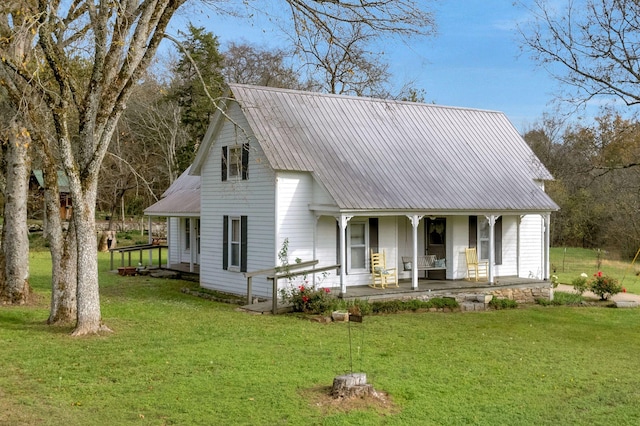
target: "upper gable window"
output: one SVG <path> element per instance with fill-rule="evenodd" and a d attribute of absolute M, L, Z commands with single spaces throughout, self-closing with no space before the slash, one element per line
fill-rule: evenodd
<path fill-rule="evenodd" d="M 222 171 L 221 169 L 222 182 L 231 179 L 237 180 L 240 179 L 244 180 L 248 179 L 249 144 L 247 143 L 240 145 L 222 146 Z"/>

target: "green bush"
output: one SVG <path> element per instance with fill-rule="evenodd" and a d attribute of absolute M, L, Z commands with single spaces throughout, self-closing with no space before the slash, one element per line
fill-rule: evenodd
<path fill-rule="evenodd" d="M 595 274 L 593 279 L 589 283 L 589 289 L 594 293 L 599 296 L 601 300 L 606 300 L 610 297 L 622 291 L 622 287 L 619 283 L 617 279 L 605 276 L 600 271 Z"/>
<path fill-rule="evenodd" d="M 446 308 L 454 309 L 459 307 L 458 302 L 452 298 L 432 298 L 432 299 L 425 301 L 417 299 L 413 299 L 405 301 L 400 300 L 378 301 L 372 303 L 372 312 L 381 314 L 390 313 L 425 310 L 433 308 L 441 309 Z"/>
<path fill-rule="evenodd" d="M 493 308 L 498 310 L 503 309 L 512 309 L 517 307 L 518 305 L 516 301 L 511 299 L 499 298 L 494 298 L 489 302 L 489 306 Z"/>
<path fill-rule="evenodd" d="M 565 292 L 554 292 L 554 300 L 543 299 L 541 298 L 536 300 L 537 303 L 543 306 L 548 306 L 575 305 L 579 305 L 583 302 L 584 298 L 581 294 Z"/>
<path fill-rule="evenodd" d="M 429 308 L 437 308 L 441 309 L 446 308 L 455 309 L 453 308 L 458 308 L 459 306 L 458 302 L 453 298 L 448 298 L 444 297 L 446 298 L 433 298 L 428 301 L 429 305 L 430 305 Z"/>
<path fill-rule="evenodd" d="M 372 306 L 367 300 L 356 299 L 352 300 L 343 300 L 336 305 L 336 310 L 345 310 L 351 313 L 356 312 L 362 315 L 368 315 L 372 313 Z"/>
<path fill-rule="evenodd" d="M 583 273 L 580 276 L 572 280 L 571 284 L 574 288 L 577 293 L 581 295 L 582 294 L 589 289 L 589 283 L 587 278 L 587 274 Z"/>

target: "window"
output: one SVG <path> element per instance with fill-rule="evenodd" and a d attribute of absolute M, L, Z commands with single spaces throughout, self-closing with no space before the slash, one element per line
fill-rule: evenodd
<path fill-rule="evenodd" d="M 488 219 L 480 216 L 478 223 L 478 256 L 480 260 L 489 260 L 489 239 L 490 231 Z"/>
<path fill-rule="evenodd" d="M 469 216 L 469 247 L 477 247 L 478 251 L 478 256 L 480 260 L 489 260 L 489 235 L 490 229 L 488 219 L 484 216 Z M 498 265 L 502 264 L 502 215 L 496 219 L 494 226 L 494 256 L 495 264 Z"/>
<path fill-rule="evenodd" d="M 223 269 L 228 270 L 243 272 L 247 271 L 247 216 L 223 216 Z"/>
<path fill-rule="evenodd" d="M 249 143 L 240 145 L 226 146 L 222 147 L 221 175 L 222 181 L 226 181 L 232 178 L 235 180 L 240 179 L 244 180 L 248 179 Z"/>
<path fill-rule="evenodd" d="M 367 271 L 367 255 L 369 239 L 368 230 L 369 232 L 368 222 L 364 221 L 354 221 L 352 220 L 347 229 L 347 241 L 348 247 L 347 251 L 348 257 L 347 262 L 349 271 Z"/>
<path fill-rule="evenodd" d="M 240 218 L 230 218 L 230 242 L 229 240 L 230 247 L 230 257 L 229 267 L 239 268 L 240 266 L 241 240 L 240 241 L 241 235 Z"/>

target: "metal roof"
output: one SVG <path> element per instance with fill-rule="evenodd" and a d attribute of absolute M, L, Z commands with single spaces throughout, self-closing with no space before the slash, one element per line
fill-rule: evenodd
<path fill-rule="evenodd" d="M 313 93 L 282 89 L 231 84 L 231 92 L 245 114 L 253 132 L 274 169 L 289 171 L 309 171 L 334 199 L 339 208 L 346 210 L 477 211 L 551 211 L 559 208 L 534 181 L 553 179 L 549 173 L 504 114 L 499 112 L 378 99 Z"/>
<path fill-rule="evenodd" d="M 58 188 L 59 192 L 66 193 L 70 192 L 68 178 L 64 171 L 58 170 L 57 173 L 57 178 Z M 41 188 L 45 187 L 43 170 L 33 170 L 32 172 L 38 184 Z"/>
<path fill-rule="evenodd" d="M 198 216 L 200 213 L 200 176 L 195 176 L 189 175 L 190 167 L 184 171 L 162 195 L 160 200 L 144 210 L 144 215 L 155 216 Z"/>

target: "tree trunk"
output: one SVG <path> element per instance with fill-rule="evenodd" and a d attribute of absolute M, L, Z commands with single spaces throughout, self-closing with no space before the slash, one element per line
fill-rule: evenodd
<path fill-rule="evenodd" d="M 29 245 L 27 221 L 27 209 L 28 187 L 30 168 L 29 147 L 31 139 L 25 128 L 19 126 L 13 120 L 10 125 L 8 141 L 5 151 L 5 170 L 6 182 L 4 212 L 4 221 L 2 231 L 2 252 L 0 263 L 3 275 L 0 280 L 0 301 L 11 304 L 24 304 L 28 302 L 31 290 L 29 284 Z"/>
<path fill-rule="evenodd" d="M 98 333 L 102 331 L 111 331 L 102 324 L 99 291 L 97 249 L 97 239 L 95 221 L 95 208 L 97 189 L 97 185 L 94 180 L 88 182 L 78 191 L 77 185 L 70 185 L 74 206 L 72 218 L 75 229 L 77 249 L 77 323 L 72 335 L 79 336 Z"/>
<path fill-rule="evenodd" d="M 67 231 L 63 230 L 59 209 L 59 191 L 50 190 L 51 187 L 47 185 L 45 193 L 45 201 L 48 220 L 45 231 L 46 238 L 49 244 L 52 262 L 52 289 L 50 313 L 47 324 L 64 324 L 75 323 L 77 315 L 77 305 L 76 296 L 77 282 L 76 273 L 77 253 L 73 223 L 70 224 Z M 45 181 L 49 180 L 45 171 Z M 57 181 L 57 171 L 54 176 Z"/>
<path fill-rule="evenodd" d="M 61 233 L 60 240 L 54 254 L 54 249 L 51 245 L 52 263 L 52 290 L 50 315 L 47 321 L 48 324 L 65 324 L 74 323 L 77 318 L 77 279 L 76 275 L 77 253 L 75 237 L 75 233 L 71 223 L 69 231 Z"/>

